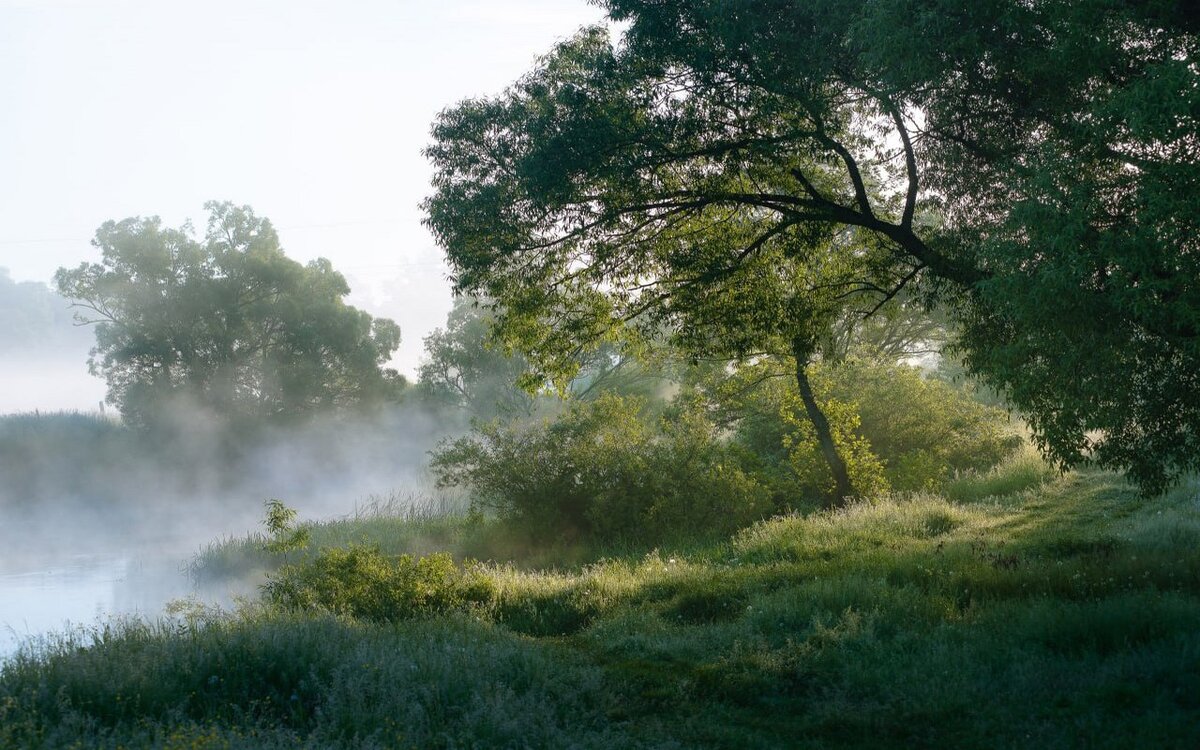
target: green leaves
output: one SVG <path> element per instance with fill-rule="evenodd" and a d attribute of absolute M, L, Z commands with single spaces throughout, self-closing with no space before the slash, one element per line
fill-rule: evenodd
<path fill-rule="evenodd" d="M 438 553 L 416 558 L 409 555 L 389 556 L 372 547 L 354 545 L 344 548 L 335 547 L 324 549 L 311 561 L 286 566 L 270 578 L 263 588 L 264 599 L 279 609 L 294 611 L 324 611 L 347 617 L 390 622 L 445 613 L 490 600 L 495 586 L 492 580 L 470 566 L 463 568 L 456 565 L 449 554 Z"/>
<path fill-rule="evenodd" d="M 471 435 L 443 444 L 434 452 L 431 466 L 440 486 L 467 486 L 479 506 L 496 512 L 519 532 L 534 538 L 562 538 L 578 542 L 630 540 L 659 542 L 692 534 L 731 531 L 761 517 L 771 510 L 764 486 L 741 469 L 737 455 L 722 442 L 716 428 L 695 409 L 682 408 L 658 420 L 645 412 L 640 399 L 603 395 L 591 402 L 575 402 L 553 421 L 523 426 L 494 423 L 477 426 Z"/>
<path fill-rule="evenodd" d="M 440 116 L 428 154 L 437 170 L 426 221 L 449 256 L 459 291 L 488 295 L 510 311 L 496 320 L 501 339 L 526 353 L 538 374 L 561 381 L 576 350 L 625 331 L 665 330 L 696 357 L 772 350 L 801 332 L 815 341 L 847 311 L 868 312 L 911 286 L 947 310 L 962 329 L 957 343 L 968 366 L 1028 416 L 1042 444 L 1058 461 L 1123 467 L 1151 492 L 1200 464 L 1200 224 L 1200 68 L 1196 25 L 1164 6 L 1093 0 L 1071 3 L 813 0 L 608 0 L 604 4 L 626 30 L 618 45 L 593 28 L 562 44 L 500 97 L 463 103 Z"/>
<path fill-rule="evenodd" d="M 375 319 L 343 302 L 350 288 L 325 258 L 303 265 L 285 257 L 270 221 L 256 217 L 249 207 L 209 202 L 205 236 L 198 240 L 188 225 L 178 230 L 164 228 L 157 217 L 104 223 L 94 239 L 102 254 L 102 262 L 57 271 L 55 282 L 60 293 L 74 300 L 81 321 L 95 324 L 96 344 L 89 364 L 108 380 L 108 400 L 118 405 L 127 421 L 143 425 L 163 417 L 168 406 L 185 405 L 226 419 L 277 420 L 394 398 L 402 382 L 394 372 L 382 369 L 399 344 L 400 330 L 391 320 Z"/>
<path fill-rule="evenodd" d="M 270 537 L 263 548 L 268 552 L 279 554 L 307 547 L 310 541 L 310 532 L 307 527 L 294 525 L 297 515 L 296 510 L 287 506 L 279 499 L 270 499 L 265 504 L 266 511 L 264 519 L 264 524 Z"/>

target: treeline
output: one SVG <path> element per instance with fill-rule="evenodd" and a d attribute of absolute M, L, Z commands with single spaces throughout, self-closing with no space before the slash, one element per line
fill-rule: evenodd
<path fill-rule="evenodd" d="M 663 347 L 635 358 L 608 347 L 578 360 L 578 373 L 562 394 L 547 386 L 530 392 L 515 385 L 524 372 L 522 361 L 487 346 L 489 308 L 461 299 L 450 316 L 450 325 L 427 338 L 428 359 L 413 390 L 416 397 L 472 418 L 470 434 L 444 442 L 433 451 L 431 466 L 439 485 L 467 487 L 479 508 L 510 521 L 513 533 L 543 540 L 658 542 L 726 534 L 760 518 L 791 510 L 808 510 L 837 503 L 836 482 L 818 444 L 787 357 L 762 356 L 740 362 L 694 362 Z M 951 368 L 918 367 L 910 354 L 936 341 L 911 341 L 896 350 L 880 345 L 892 336 L 882 327 L 862 332 L 837 355 L 812 365 L 810 380 L 837 447 L 864 498 L 894 491 L 938 490 L 963 473 L 984 473 L 1014 453 L 1025 441 L 1006 410 L 982 402 Z"/>
<path fill-rule="evenodd" d="M 75 326 L 66 301 L 41 282 L 16 282 L 7 269 L 0 267 L 0 319 L 5 323 L 0 328 L 0 355 L 12 357 L 46 355 L 67 351 L 76 354 L 87 349 L 91 338 L 91 332 Z"/>
<path fill-rule="evenodd" d="M 777 512 L 834 504 L 842 495 L 795 377 L 794 358 L 781 351 L 703 360 L 674 345 L 666 329 L 635 342 L 616 340 L 575 352 L 569 377 L 556 381 L 535 375 L 529 360 L 494 337 L 505 308 L 486 299 L 458 297 L 444 325 L 425 338 L 425 358 L 413 383 L 387 366 L 400 338 L 399 326 L 344 304 L 349 286 L 327 260 L 302 265 L 287 258 L 270 223 L 247 207 L 211 203 L 205 233 L 166 228 L 155 218 L 108 222 L 96 234 L 102 262 L 59 270 L 55 284 L 96 336 L 89 366 L 108 383 L 108 399 L 124 421 L 85 415 L 14 415 L 0 420 L 0 467 L 8 478 L 2 500 L 23 507 L 69 502 L 102 507 L 236 495 L 250 511 L 266 497 L 315 488 L 342 495 L 363 489 L 347 475 L 416 483 L 429 459 L 434 482 L 467 490 L 477 509 L 500 516 L 527 535 L 574 539 L 653 541 L 670 535 L 721 534 Z M 933 369 L 948 325 L 910 296 L 899 296 L 868 319 L 851 313 L 829 321 L 805 375 L 837 454 L 859 494 L 936 489 L 960 473 L 987 471 L 1021 443 L 1005 411 L 975 399 L 951 365 Z"/>
<path fill-rule="evenodd" d="M 951 362 L 937 357 L 951 325 L 912 294 L 898 294 L 868 316 L 850 308 L 827 316 L 813 333 L 801 370 L 785 339 L 765 339 L 783 345 L 733 356 L 702 358 L 679 340 L 696 333 L 665 327 L 577 348 L 552 378 L 496 335 L 512 322 L 513 308 L 486 298 L 458 297 L 443 327 L 428 335 L 417 379 L 410 383 L 388 365 L 401 337 L 399 325 L 348 306 L 346 280 L 325 259 L 302 265 L 287 257 L 271 224 L 245 206 L 210 202 L 204 232 L 167 228 L 155 217 L 108 222 L 96 232 L 101 261 L 58 271 L 54 285 L 96 337 L 88 365 L 107 382 L 108 400 L 122 420 L 80 415 L 18 415 L 0 419 L 0 469 L 9 478 L 0 499 L 10 506 L 177 507 L 212 498 L 251 514 L 267 496 L 292 501 L 324 492 L 344 506 L 365 492 L 429 482 L 466 492 L 477 510 L 500 517 L 531 542 L 544 539 L 643 542 L 726 533 L 775 513 L 833 505 L 890 491 L 936 490 L 965 472 L 985 472 L 1023 442 L 1005 411 L 976 398 Z"/>

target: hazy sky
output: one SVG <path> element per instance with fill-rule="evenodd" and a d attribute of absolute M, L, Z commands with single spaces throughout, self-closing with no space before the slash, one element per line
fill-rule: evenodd
<path fill-rule="evenodd" d="M 100 222 L 135 215 L 159 215 L 172 226 L 190 217 L 203 226 L 203 203 L 211 198 L 249 204 L 278 227 L 286 252 L 299 261 L 325 255 L 351 280 L 353 304 L 397 320 L 405 338 L 396 361 L 411 374 L 421 354 L 421 337 L 443 322 L 451 300 L 440 253 L 420 223 L 419 201 L 428 193 L 429 167 L 420 154 L 437 111 L 465 97 L 495 93 L 524 72 L 558 40 L 602 16 L 583 0 L 203 0 L 0 0 L 0 266 L 8 267 L 15 279 L 47 281 L 57 267 L 98 257 L 88 242 Z"/>

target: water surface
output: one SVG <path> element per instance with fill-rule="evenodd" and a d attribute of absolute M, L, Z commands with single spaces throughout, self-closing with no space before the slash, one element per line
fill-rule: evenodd
<path fill-rule="evenodd" d="M 10 656 L 23 643 L 34 643 L 48 635 L 101 624 L 115 617 L 136 616 L 152 619 L 162 615 L 166 604 L 172 600 L 190 596 L 209 603 L 228 604 L 230 597 L 228 587 L 197 587 L 184 570 L 185 557 L 160 550 L 143 549 L 52 557 L 24 556 L 16 560 L 0 561 L 0 659 Z"/>

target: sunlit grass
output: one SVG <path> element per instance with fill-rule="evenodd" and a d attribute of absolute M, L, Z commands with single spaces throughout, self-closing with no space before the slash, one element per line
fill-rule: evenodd
<path fill-rule="evenodd" d="M 417 609 L 373 607 L 358 619 L 255 605 L 233 615 L 200 615 L 155 625 L 130 623 L 95 633 L 93 641 L 76 635 L 19 656 L 0 674 L 0 746 L 85 746 L 536 747 L 1196 747 L 1200 737 L 1200 501 L 1195 483 L 1148 501 L 1113 474 L 1075 473 L 956 500 L 929 494 L 884 496 L 840 511 L 778 517 L 746 529 L 724 543 L 681 549 L 591 551 L 592 561 L 534 570 L 521 560 L 472 567 L 489 585 L 456 612 L 429 617 Z M 392 551 L 429 537 L 427 524 L 469 523 L 452 514 L 396 522 Z M 362 542 L 362 528 L 349 518 L 341 530 L 328 529 L 326 542 Z M 477 519 L 475 530 L 449 539 L 450 546 L 500 531 Z"/>
<path fill-rule="evenodd" d="M 960 502 L 970 502 L 989 498 L 1010 496 L 1019 492 L 1039 487 L 1060 473 L 1042 458 L 1031 445 L 1027 444 L 989 471 L 965 473 L 951 480 L 944 490 L 945 497 Z"/>
<path fill-rule="evenodd" d="M 442 494 L 436 495 L 412 492 L 368 497 L 344 517 L 302 524 L 309 533 L 309 542 L 305 548 L 279 553 L 268 551 L 269 537 L 265 532 L 255 532 L 239 537 L 229 537 L 208 543 L 192 557 L 187 566 L 190 575 L 201 580 L 255 576 L 287 564 L 310 559 L 321 550 L 355 544 L 377 547 L 387 554 L 427 554 L 440 551 L 454 551 L 465 545 L 472 532 L 483 520 L 468 513 L 465 501 L 460 497 Z"/>

